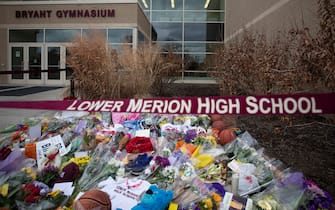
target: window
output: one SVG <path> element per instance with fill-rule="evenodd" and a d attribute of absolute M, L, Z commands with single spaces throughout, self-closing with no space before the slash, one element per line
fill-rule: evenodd
<path fill-rule="evenodd" d="M 223 28 L 223 24 L 209 23 L 185 23 L 185 41 L 222 41 L 224 36 Z"/>
<path fill-rule="evenodd" d="M 189 0 L 185 0 L 185 10 L 224 10 L 224 1 L 222 0 Z"/>
<path fill-rule="evenodd" d="M 184 14 L 180 11 L 153 11 L 152 14 L 152 21 L 182 21 L 183 15 Z"/>
<path fill-rule="evenodd" d="M 155 10 L 182 10 L 183 6 L 183 0 L 152 0 L 152 9 Z"/>
<path fill-rule="evenodd" d="M 210 43 L 206 42 L 199 42 L 193 43 L 194 42 L 190 43 L 185 43 L 184 47 L 184 51 L 187 52 L 211 52 L 211 53 L 215 51 L 215 49 L 221 46 L 223 46 L 223 43 L 221 42 L 214 42 Z"/>
<path fill-rule="evenodd" d="M 106 39 L 106 33 L 107 33 L 106 29 L 83 29 L 82 32 L 82 37 L 85 38 L 86 38 L 90 36 L 101 36 Z"/>
<path fill-rule="evenodd" d="M 44 34 L 43 29 L 16 29 L 14 30 L 9 30 L 9 42 L 43 42 L 44 40 L 43 35 L 44 37 Z"/>
<path fill-rule="evenodd" d="M 81 35 L 81 30 L 79 29 L 47 29 L 45 30 L 46 36 L 46 42 L 72 42 L 75 37 Z"/>
<path fill-rule="evenodd" d="M 161 47 L 163 52 L 182 52 L 182 43 L 180 42 L 155 42 Z"/>
<path fill-rule="evenodd" d="M 133 30 L 131 29 L 109 29 L 108 32 L 108 42 L 111 43 L 132 43 L 133 35 L 132 37 Z"/>
<path fill-rule="evenodd" d="M 145 43 L 145 38 L 142 32 L 140 31 L 138 31 L 138 36 L 137 40 L 138 38 L 138 43 L 141 44 Z"/>
<path fill-rule="evenodd" d="M 182 23 L 168 23 L 154 22 L 153 25 L 156 31 L 157 35 L 157 40 L 160 41 L 181 41 L 182 39 Z"/>
<path fill-rule="evenodd" d="M 185 11 L 184 18 L 185 21 L 193 22 L 197 22 L 214 21 L 224 21 L 224 16 L 222 12 L 213 12 L 199 11 L 195 12 Z"/>

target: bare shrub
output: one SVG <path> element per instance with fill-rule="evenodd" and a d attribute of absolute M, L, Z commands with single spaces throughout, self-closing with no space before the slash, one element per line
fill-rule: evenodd
<path fill-rule="evenodd" d="M 265 35 L 249 32 L 245 32 L 243 37 L 221 48 L 217 49 L 216 56 L 214 61 L 215 65 L 214 71 L 211 72 L 212 77 L 216 79 L 221 87 L 223 95 L 260 94 L 274 94 L 285 93 L 334 91 L 335 87 L 335 33 L 334 29 L 335 25 L 335 5 L 328 0 L 319 0 L 319 8 L 320 30 L 317 36 L 313 37 L 309 32 L 308 28 L 302 29 L 293 29 L 287 33 L 279 33 L 276 39 L 271 42 L 267 41 Z"/>
<path fill-rule="evenodd" d="M 155 96 L 160 94 L 163 78 L 167 76 L 171 76 L 175 72 L 180 69 L 181 61 L 176 57 L 172 54 L 163 55 L 159 46 L 146 44 L 140 46 L 136 49 L 134 49 L 124 46 L 119 54 L 119 58 L 120 66 L 123 72 L 122 78 L 121 89 L 121 95 L 127 97 L 142 97 Z"/>
<path fill-rule="evenodd" d="M 75 93 L 76 97 L 83 99 L 112 98 L 119 97 L 118 87 L 119 87 L 118 65 L 116 52 L 108 49 L 106 39 L 102 36 L 98 34 L 91 34 L 85 38 L 76 37 L 69 49 L 69 55 L 67 59 L 68 63 L 73 70 L 73 77 L 75 84 Z"/>

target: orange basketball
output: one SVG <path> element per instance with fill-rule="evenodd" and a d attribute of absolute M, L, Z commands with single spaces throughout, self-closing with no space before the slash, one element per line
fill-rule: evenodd
<path fill-rule="evenodd" d="M 219 144 L 224 145 L 233 141 L 236 137 L 236 135 L 234 131 L 230 129 L 225 129 L 221 131 L 219 135 Z"/>
<path fill-rule="evenodd" d="M 219 129 L 217 130 L 222 131 L 226 126 L 224 122 L 220 120 L 218 121 L 214 121 L 212 124 L 212 128 Z"/>
<path fill-rule="evenodd" d="M 216 114 L 212 114 L 211 116 L 210 114 L 210 118 L 212 122 L 220 120 L 222 120 L 223 116 L 223 115 Z"/>
<path fill-rule="evenodd" d="M 91 189 L 86 192 L 75 202 L 74 209 L 77 210 L 100 209 L 98 210 L 110 210 L 112 207 L 112 205 L 108 194 L 100 190 L 96 189 Z"/>

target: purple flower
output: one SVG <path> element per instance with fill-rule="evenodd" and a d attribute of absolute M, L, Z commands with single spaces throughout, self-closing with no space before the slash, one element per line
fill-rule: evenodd
<path fill-rule="evenodd" d="M 192 130 L 187 130 L 186 134 L 185 139 L 184 139 L 186 143 L 189 143 L 197 137 L 197 131 L 194 129 L 190 129 Z"/>
<path fill-rule="evenodd" d="M 47 166 L 42 169 L 42 175 L 44 175 L 51 172 L 51 173 L 55 172 L 53 173 L 58 173 L 58 168 L 54 166 L 50 165 Z"/>
<path fill-rule="evenodd" d="M 169 162 L 168 158 L 165 158 L 160 156 L 156 156 L 155 159 L 156 164 L 163 168 L 165 168 L 165 167 L 170 165 L 170 160 Z"/>

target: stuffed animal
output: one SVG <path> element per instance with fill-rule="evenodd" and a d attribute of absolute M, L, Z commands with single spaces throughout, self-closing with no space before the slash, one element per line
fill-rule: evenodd
<path fill-rule="evenodd" d="M 41 164 L 39 169 L 42 170 L 44 167 L 49 166 L 54 166 L 58 168 L 60 167 L 61 163 L 61 157 L 59 151 L 59 150 L 56 146 L 52 145 L 47 150 L 45 154 L 45 157 L 42 159 Z"/>
<path fill-rule="evenodd" d="M 156 185 L 151 185 L 144 195 L 141 198 L 141 202 L 132 208 L 131 210 L 164 210 L 167 208 L 173 197 L 173 192 L 170 190 L 167 191 L 159 189 Z"/>

